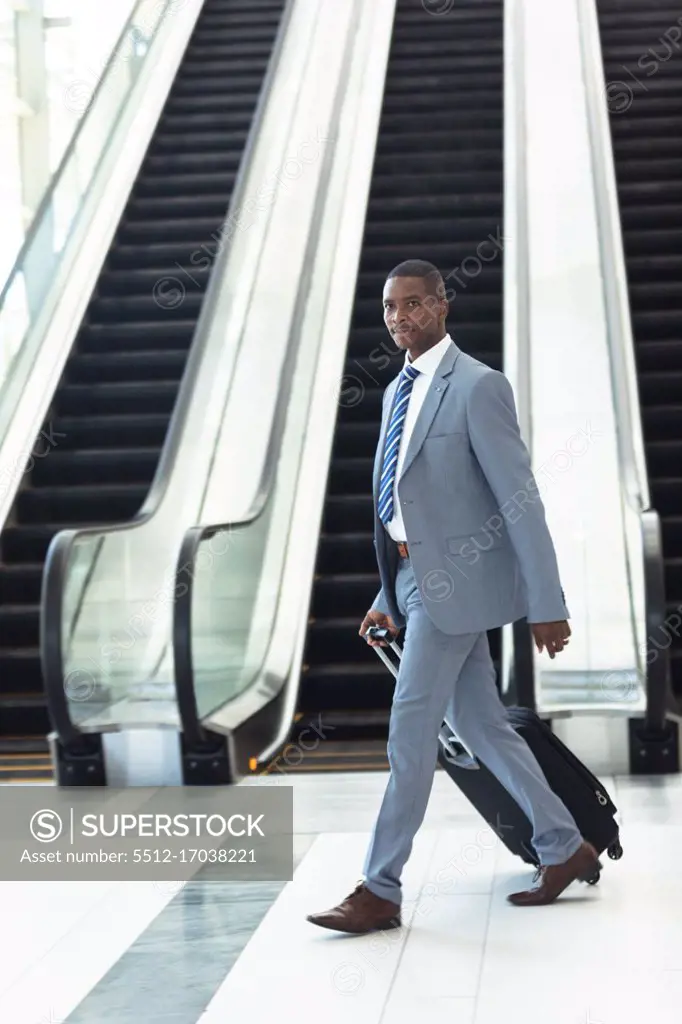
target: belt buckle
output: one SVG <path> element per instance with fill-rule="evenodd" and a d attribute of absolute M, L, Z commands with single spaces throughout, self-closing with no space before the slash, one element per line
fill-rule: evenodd
<path fill-rule="evenodd" d="M 408 558 L 409 556 L 408 548 L 406 542 L 397 542 L 398 549 L 400 556 L 404 558 Z"/>

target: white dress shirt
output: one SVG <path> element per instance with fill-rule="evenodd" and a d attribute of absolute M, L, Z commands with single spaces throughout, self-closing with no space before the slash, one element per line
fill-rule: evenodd
<path fill-rule="evenodd" d="M 452 342 L 451 335 L 447 334 L 442 340 L 410 364 L 420 372 L 413 383 L 403 428 L 396 468 L 393 499 L 394 503 L 394 514 L 386 529 L 393 540 L 407 542 L 401 507 L 398 497 L 397 488 L 405 457 L 413 430 L 419 413 L 434 376 L 442 359 Z M 411 362 L 407 352 L 404 360 L 406 365 Z"/>

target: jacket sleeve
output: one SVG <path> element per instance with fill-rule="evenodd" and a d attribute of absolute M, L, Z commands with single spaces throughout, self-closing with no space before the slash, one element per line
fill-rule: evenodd
<path fill-rule="evenodd" d="M 389 611 L 387 607 L 384 595 L 383 588 L 380 588 L 371 606 L 370 611 L 378 611 L 389 616 Z"/>
<path fill-rule="evenodd" d="M 497 528 L 505 528 L 516 553 L 528 595 L 528 622 L 533 623 L 565 620 L 569 617 L 560 580 L 556 554 L 546 520 L 545 510 L 532 469 L 528 450 L 521 436 L 511 384 L 501 372 L 491 370 L 480 377 L 470 392 L 467 403 L 468 430 L 473 450 L 498 504 L 500 521 Z"/>

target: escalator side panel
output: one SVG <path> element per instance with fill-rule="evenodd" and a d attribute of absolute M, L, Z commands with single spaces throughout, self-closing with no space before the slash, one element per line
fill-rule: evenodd
<path fill-rule="evenodd" d="M 0 541 L 0 746 L 14 736 L 33 737 L 39 749 L 49 728 L 43 687 L 39 647 L 40 600 L 43 564 L 51 538 L 63 528 L 126 521 L 141 508 L 154 477 L 180 385 L 248 133 L 285 4 L 284 0 L 206 0 L 131 194 L 52 403 Z"/>

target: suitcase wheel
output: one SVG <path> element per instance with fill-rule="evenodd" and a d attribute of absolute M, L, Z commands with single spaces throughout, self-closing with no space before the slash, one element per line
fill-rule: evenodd
<path fill-rule="evenodd" d="M 620 842 L 617 840 L 608 847 L 608 855 L 611 859 L 616 860 L 620 859 L 623 855 L 623 850 Z"/>
<path fill-rule="evenodd" d="M 579 879 L 580 881 L 585 883 L 589 885 L 595 885 L 599 882 L 601 875 L 602 864 L 598 861 L 597 867 L 595 871 L 592 875 L 587 875 Z"/>

